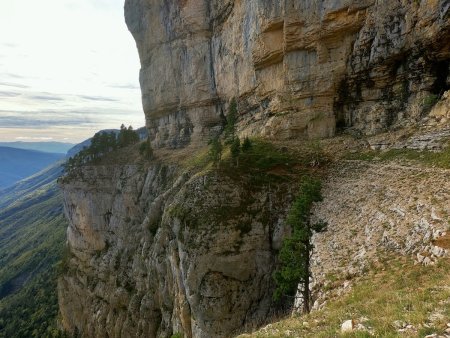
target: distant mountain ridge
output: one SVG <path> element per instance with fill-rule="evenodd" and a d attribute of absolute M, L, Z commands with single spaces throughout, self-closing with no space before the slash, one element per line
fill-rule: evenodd
<path fill-rule="evenodd" d="M 18 141 L 16 142 L 0 142 L 0 147 L 7 147 L 21 149 L 30 150 L 34 150 L 43 152 L 54 153 L 66 154 L 68 150 L 76 144 L 60 142 L 28 142 Z"/>
<path fill-rule="evenodd" d="M 51 165 L 35 171 L 29 176 L 3 189 L 0 185 L 0 338 L 37 337 L 67 337 L 58 330 L 56 320 L 58 311 L 57 288 L 56 283 L 58 272 L 63 267 L 67 222 L 64 216 L 61 192 L 56 181 L 63 173 L 62 165 L 67 157 L 73 156 L 85 146 L 90 146 L 90 138 L 70 149 L 67 155 L 41 152 L 4 147 L 0 147 L 0 176 L 6 167 L 13 176 L 20 167 L 16 157 L 30 160 L 35 157 L 46 156 Z M 147 136 L 145 128 L 136 129 L 142 140 Z M 108 132 L 117 130 L 106 130 L 100 132 Z"/>
<path fill-rule="evenodd" d="M 40 171 L 61 159 L 64 158 L 64 154 L 42 152 L 33 150 L 27 150 L 8 147 L 0 147 L 0 190 L 4 189 L 23 179 Z"/>

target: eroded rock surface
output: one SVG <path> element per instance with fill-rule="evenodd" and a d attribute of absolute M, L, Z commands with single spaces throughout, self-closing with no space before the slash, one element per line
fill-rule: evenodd
<path fill-rule="evenodd" d="M 182 147 L 190 143 L 204 143 L 221 129 L 231 98 L 237 98 L 239 117 L 239 133 L 282 140 L 333 136 L 338 128 L 348 128 L 358 135 L 369 135 L 415 123 L 425 118 L 440 95 L 449 89 L 449 2 L 445 0 L 414 1 L 398 0 L 293 0 L 277 1 L 255 0 L 125 0 L 125 15 L 128 26 L 136 41 L 142 66 L 140 77 L 143 105 L 150 136 L 154 147 Z M 276 250 L 287 232 L 282 221 L 292 198 L 289 185 L 256 190 L 252 184 L 209 173 L 197 174 L 182 171 L 177 165 L 155 164 L 145 169 L 138 165 L 87 166 L 63 185 L 66 213 L 69 220 L 68 239 L 70 254 L 67 271 L 58 283 L 61 320 L 64 329 L 89 337 L 168 337 L 179 332 L 188 337 L 228 337 L 248 326 L 264 322 L 273 309 L 272 294 Z M 318 288 L 324 284 L 328 272 L 356 274 L 364 269 L 380 247 L 415 255 L 420 262 L 445 254 L 432 243 L 442 235 L 444 217 L 448 217 L 448 171 L 432 175 L 406 168 L 372 167 L 366 163 L 338 166 L 325 184 L 325 201 L 317 208 L 317 216 L 329 221 L 329 231 L 315 238 L 316 249 L 313 270 Z M 432 119 L 445 124 L 449 117 L 446 103 L 435 109 Z M 421 138 L 416 141 L 418 149 L 436 146 Z M 427 200 L 433 196 L 439 200 L 437 206 Z"/>
<path fill-rule="evenodd" d="M 62 325 L 69 332 L 78 332 L 87 337 L 169 337 L 177 332 L 189 337 L 226 337 L 254 324 L 264 322 L 273 309 L 273 284 L 272 275 L 275 264 L 275 249 L 279 249 L 285 230 L 282 220 L 290 198 L 289 187 L 272 185 L 270 189 L 260 189 L 245 183 L 241 178 L 237 183 L 230 178 L 212 173 L 202 175 L 180 174 L 174 166 L 155 165 L 145 170 L 131 166 L 85 167 L 76 177 L 63 184 L 66 214 L 69 220 L 68 237 L 70 256 L 68 270 L 60 280 L 58 289 Z"/>
<path fill-rule="evenodd" d="M 314 249 L 312 261 L 312 273 L 315 281 L 314 292 L 317 307 L 323 304 L 328 295 L 324 291 L 329 289 L 338 280 L 342 281 L 342 285 L 334 285 L 343 289 L 347 288 L 351 278 L 363 274 L 371 269 L 372 263 L 383 258 L 385 252 L 409 256 L 421 264 L 434 264 L 441 257 L 450 257 L 448 237 L 450 206 L 450 170 L 418 166 L 410 163 L 384 163 L 357 161 L 350 161 L 336 164 L 324 185 L 324 201 L 316 206 L 315 217 L 328 221 L 328 231 L 314 236 Z"/>
<path fill-rule="evenodd" d="M 127 0 L 125 4 L 126 22 L 136 41 L 142 65 L 140 76 L 144 109 L 154 145 L 178 147 L 190 142 L 204 142 L 221 126 L 230 98 L 237 97 L 241 120 L 240 129 L 243 134 L 256 134 L 281 139 L 304 137 L 311 138 L 333 136 L 336 128 L 352 128 L 361 133 L 374 134 L 392 127 L 414 122 L 426 115 L 433 100 L 449 88 L 449 1 L 363 0 L 356 1 L 338 0 L 297 0 L 275 1 L 253 0 L 193 0 L 173 1 L 151 0 Z"/>

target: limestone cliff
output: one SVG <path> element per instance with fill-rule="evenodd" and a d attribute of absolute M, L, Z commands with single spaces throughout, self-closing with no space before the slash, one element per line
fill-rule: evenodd
<path fill-rule="evenodd" d="M 230 99 L 237 98 L 240 134 L 261 136 L 284 142 L 282 149 L 295 148 L 301 139 L 335 136 L 337 130 L 344 129 L 359 137 L 416 124 L 426 118 L 439 95 L 449 89 L 450 27 L 448 0 L 411 1 L 401 0 L 292 0 L 278 1 L 256 0 L 125 0 L 126 22 L 136 41 L 142 66 L 140 74 L 143 105 L 150 137 L 156 151 L 162 151 L 156 162 L 87 166 L 62 181 L 66 212 L 70 225 L 68 229 L 69 261 L 58 287 L 62 326 L 71 333 L 78 332 L 87 337 L 168 337 L 179 332 L 188 337 L 228 337 L 253 325 L 264 322 L 274 310 L 272 276 L 281 242 L 287 232 L 283 221 L 291 201 L 296 179 L 258 186 L 251 175 L 223 176 L 212 171 L 192 170 L 173 159 L 169 149 L 204 144 L 211 136 L 221 131 Z M 327 271 L 342 265 L 342 271 L 363 270 L 376 246 L 394 246 L 398 252 L 420 253 L 434 249 L 422 239 L 430 240 L 445 227 L 431 218 L 433 205 L 422 200 L 406 200 L 405 195 L 416 193 L 413 188 L 393 197 L 389 187 L 371 182 L 375 175 L 370 167 L 359 163 L 355 170 L 337 165 L 325 186 L 326 201 L 316 209 L 317 215 L 329 221 L 330 231 L 314 240 L 321 253 L 315 256 L 313 269 L 318 288 L 325 283 Z M 343 222 L 348 205 L 353 206 L 352 221 L 362 223 L 354 242 L 362 244 L 328 258 L 328 249 L 337 251 L 351 234 Z M 367 197 L 370 203 L 381 204 L 362 217 L 358 208 L 361 196 L 372 189 L 393 198 L 387 207 L 375 195 Z M 448 109 L 444 107 L 432 117 L 441 123 L 449 122 Z M 383 166 L 380 175 L 395 186 L 397 176 Z M 386 141 L 374 136 L 369 143 L 375 148 L 386 147 Z M 429 187 L 426 176 L 421 182 L 427 194 L 440 193 Z M 438 174 L 446 188 L 445 173 Z M 448 208 L 441 206 L 436 212 L 448 212 Z M 374 239 L 364 244 L 364 235 Z"/>
<path fill-rule="evenodd" d="M 263 135 L 277 139 L 334 136 L 336 128 L 352 128 L 359 133 L 372 134 L 397 126 L 415 122 L 428 113 L 426 101 L 449 88 L 449 2 L 445 0 L 418 1 L 396 0 L 293 0 L 277 1 L 255 0 L 192 0 L 174 1 L 152 0 L 125 0 L 125 15 L 128 26 L 136 41 L 142 65 L 140 76 L 144 109 L 148 127 L 156 145 L 180 146 L 190 142 L 204 140 L 220 126 L 227 103 L 233 96 L 238 99 L 242 133 Z"/>
<path fill-rule="evenodd" d="M 87 337 L 168 337 L 176 333 L 183 333 L 187 337 L 227 337 L 257 323 L 264 322 L 273 309 L 273 285 L 272 274 L 275 262 L 274 250 L 280 247 L 282 238 L 286 231 L 281 220 L 289 203 L 289 185 L 283 184 L 261 189 L 251 183 L 251 177 L 237 179 L 212 173 L 196 174 L 165 164 L 155 164 L 143 169 L 136 165 L 85 167 L 74 177 L 63 181 L 66 214 L 69 220 L 68 239 L 70 254 L 68 270 L 59 282 L 59 302 L 63 327 L 69 332 L 78 332 Z"/>

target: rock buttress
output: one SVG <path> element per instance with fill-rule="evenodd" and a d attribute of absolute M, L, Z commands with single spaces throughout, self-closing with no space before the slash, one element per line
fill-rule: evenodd
<path fill-rule="evenodd" d="M 155 146 L 179 147 L 191 142 L 204 142 L 220 128 L 230 99 L 237 98 L 240 116 L 239 131 L 245 135 L 261 135 L 277 139 L 329 137 L 335 134 L 336 129 L 352 128 L 359 133 L 374 134 L 397 126 L 415 122 L 428 113 L 427 102 L 435 95 L 439 95 L 449 88 L 449 1 L 362 0 L 358 1 L 300 0 L 271 1 L 259 0 L 192 0 L 174 1 L 152 0 L 125 0 L 126 22 L 136 41 L 142 66 L 140 75 L 143 103 L 147 124 Z"/>
<path fill-rule="evenodd" d="M 180 332 L 186 337 L 228 337 L 233 333 L 264 322 L 273 309 L 273 286 L 272 274 L 275 266 L 276 250 L 280 248 L 282 238 L 287 232 L 280 217 L 286 213 L 285 209 L 290 195 L 288 185 L 272 185 L 270 189 L 259 189 L 241 179 L 237 182 L 231 178 L 213 173 L 192 175 L 188 173 L 180 174 L 176 167 L 167 165 L 154 165 L 145 170 L 132 165 L 122 166 L 95 166 L 82 168 L 79 174 L 62 184 L 64 193 L 66 214 L 70 224 L 68 231 L 69 260 L 66 271 L 59 281 L 58 290 L 62 326 L 70 333 L 77 332 L 87 337 L 167 337 Z"/>

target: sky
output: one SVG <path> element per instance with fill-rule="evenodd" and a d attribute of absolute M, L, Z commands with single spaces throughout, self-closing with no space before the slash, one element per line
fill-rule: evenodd
<path fill-rule="evenodd" d="M 56 141 L 76 143 L 90 137 L 98 130 L 118 127 L 123 123 L 137 128 L 144 125 L 144 116 L 138 79 L 140 66 L 135 43 L 126 26 L 123 13 L 123 0 L 0 0 L 0 141 Z"/>

